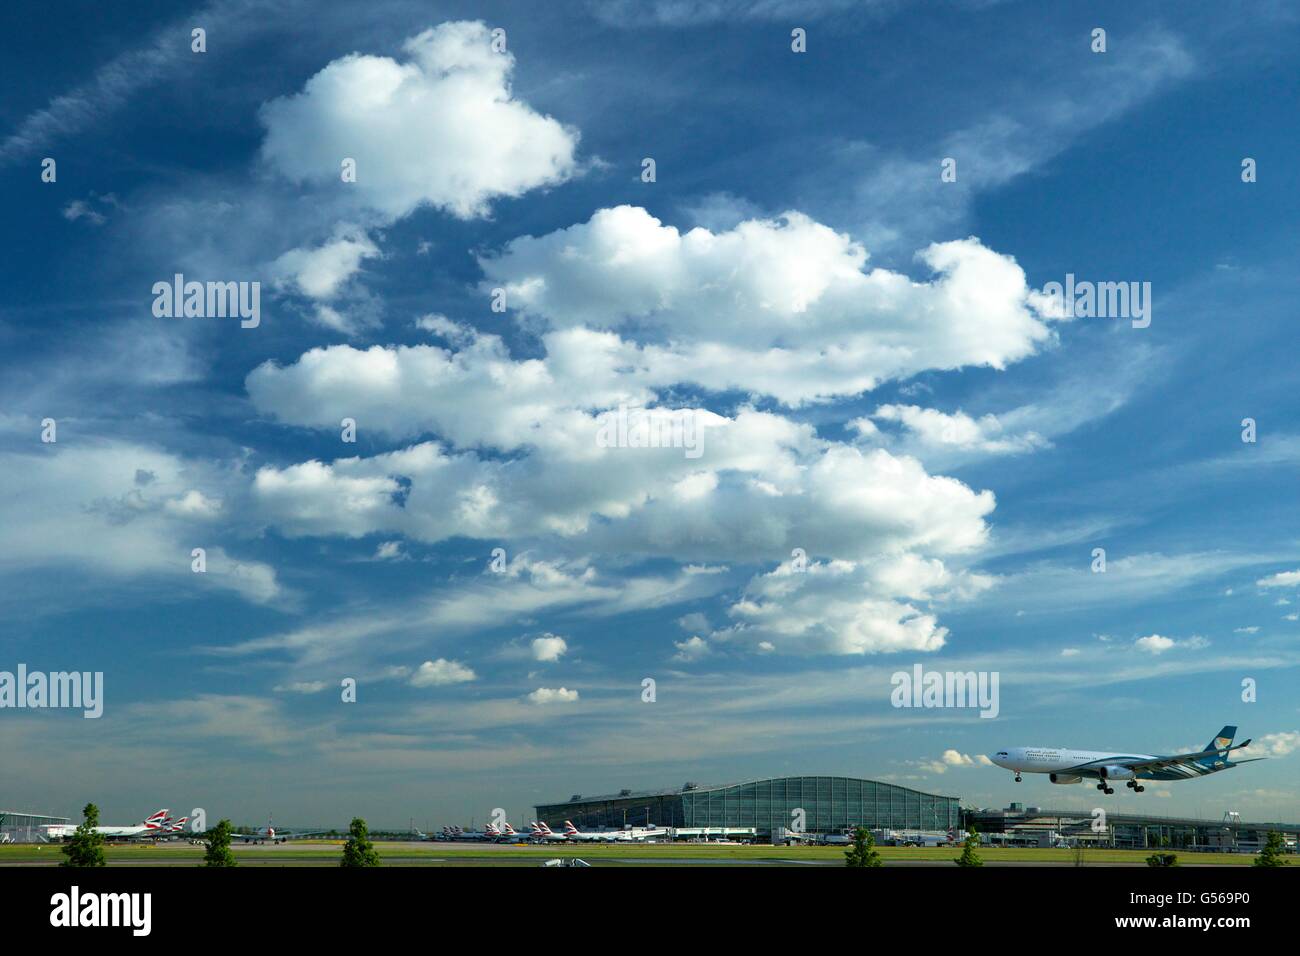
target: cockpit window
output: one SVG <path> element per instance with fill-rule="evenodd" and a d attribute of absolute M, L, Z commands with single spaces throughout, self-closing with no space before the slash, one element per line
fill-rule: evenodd
<path fill-rule="evenodd" d="M 1002 751 L 1003 752 L 998 752 L 997 756 L 1008 756 L 1008 752 Z"/>

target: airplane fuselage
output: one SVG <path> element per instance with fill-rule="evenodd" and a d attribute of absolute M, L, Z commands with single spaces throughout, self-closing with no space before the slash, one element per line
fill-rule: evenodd
<path fill-rule="evenodd" d="M 1223 756 L 1207 755 L 1206 759 L 1152 769 L 1132 770 L 1129 765 L 1161 760 L 1158 755 L 1123 752 L 1109 752 L 1047 747 L 1020 747 L 998 752 L 989 759 L 996 765 L 1019 773 L 1046 773 L 1058 777 L 1052 782 L 1075 783 L 1084 778 L 1103 780 L 1134 780 L 1176 781 L 1204 775 L 1228 768 L 1233 765 Z"/>

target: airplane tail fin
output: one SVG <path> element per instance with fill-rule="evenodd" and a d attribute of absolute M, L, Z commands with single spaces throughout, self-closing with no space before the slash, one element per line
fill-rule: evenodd
<path fill-rule="evenodd" d="M 149 829 L 157 828 L 165 823 L 169 809 L 163 808 L 143 820 L 142 825 Z"/>
<path fill-rule="evenodd" d="M 1204 748 L 1205 751 L 1217 751 L 1225 749 L 1231 746 L 1235 737 L 1237 730 L 1237 726 L 1224 726 L 1219 732 Z"/>
<path fill-rule="evenodd" d="M 1229 725 L 1222 728 L 1219 733 L 1204 747 L 1205 757 L 1196 762 L 1206 766 L 1211 766 L 1218 763 L 1226 762 L 1228 755 L 1221 752 L 1232 746 L 1238 727 Z"/>

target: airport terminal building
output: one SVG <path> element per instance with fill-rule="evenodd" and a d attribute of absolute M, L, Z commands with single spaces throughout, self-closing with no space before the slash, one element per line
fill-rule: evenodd
<path fill-rule="evenodd" d="M 50 825 L 67 825 L 71 821 L 67 817 L 44 815 L 24 811 L 0 810 L 0 842 L 38 842 L 43 840 L 41 828 Z"/>
<path fill-rule="evenodd" d="M 793 828 L 797 811 L 803 811 L 803 829 L 810 834 L 839 834 L 852 827 L 939 831 L 961 825 L 959 798 L 932 794 L 869 779 L 828 776 L 775 777 L 713 787 L 689 783 L 677 789 L 639 791 L 627 790 L 595 796 L 575 794 L 565 801 L 535 806 L 539 819 L 554 824 L 570 819 L 578 829 L 608 829 L 626 826 L 656 826 L 683 829 L 752 829 L 760 840 L 769 839 L 782 828 Z"/>
<path fill-rule="evenodd" d="M 1095 811 L 1088 809 L 1047 809 L 1012 802 L 1006 809 L 967 809 L 964 814 L 967 825 L 976 825 L 988 844 L 1037 847 L 1059 846 L 1063 842 L 1069 845 L 1100 846 L 1128 849 L 1147 849 L 1163 846 L 1178 850 L 1189 850 L 1257 853 L 1267 840 L 1270 832 L 1281 832 L 1287 852 L 1294 852 L 1300 837 L 1300 824 L 1243 821 L 1237 814 L 1228 813 L 1220 820 L 1155 815 L 1115 809 L 1107 810 L 1103 826 L 1096 826 Z"/>

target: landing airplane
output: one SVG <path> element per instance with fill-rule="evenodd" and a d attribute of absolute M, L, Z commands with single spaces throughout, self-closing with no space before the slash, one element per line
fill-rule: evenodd
<path fill-rule="evenodd" d="M 1231 761 L 1227 756 L 1233 751 L 1245 748 L 1251 743 L 1250 739 L 1234 747 L 1232 743 L 1237 730 L 1236 726 L 1226 726 L 1199 752 L 1168 756 L 1071 750 L 1055 748 L 1023 747 L 999 751 L 988 758 L 996 765 L 1015 772 L 1015 782 L 1021 782 L 1021 772 L 1046 773 L 1053 784 L 1078 784 L 1085 778 L 1098 779 L 1097 789 L 1107 794 L 1114 793 L 1109 781 L 1125 780 L 1127 787 L 1138 793 L 1145 791 L 1139 780 L 1174 781 L 1207 775 L 1265 758 Z"/>

